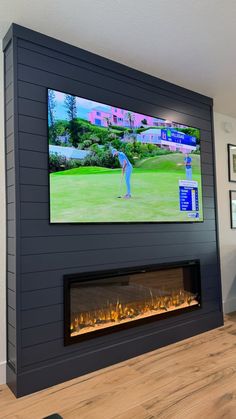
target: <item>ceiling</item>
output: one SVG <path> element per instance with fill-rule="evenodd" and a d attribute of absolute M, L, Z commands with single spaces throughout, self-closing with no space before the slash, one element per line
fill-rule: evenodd
<path fill-rule="evenodd" d="M 0 0 L 0 39 L 4 36 L 12 22 L 19 24 L 80 47 L 179 85 L 214 98 L 215 107 L 216 111 L 236 118 L 236 0 L 230 0 L 90 0 Z"/>

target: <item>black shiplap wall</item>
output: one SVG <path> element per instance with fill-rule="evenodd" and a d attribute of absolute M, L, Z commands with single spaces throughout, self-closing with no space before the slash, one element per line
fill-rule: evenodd
<path fill-rule="evenodd" d="M 5 41 L 5 78 L 6 130 L 8 217 L 8 286 L 9 290 L 8 305 L 8 317 L 9 361 L 12 365 L 17 359 L 17 368 L 8 370 L 8 380 L 17 395 L 21 395 L 129 357 L 216 326 L 222 323 L 220 280 L 216 224 L 212 121 L 212 100 L 203 96 L 139 72 L 19 26 L 14 24 Z M 204 218 L 204 223 L 190 224 L 82 225 L 49 225 L 47 149 L 47 87 L 144 113 L 175 121 L 201 129 Z M 137 328 L 68 347 L 63 346 L 63 274 L 192 259 L 200 258 L 201 265 L 203 305 L 201 311 L 160 322 L 156 325 Z M 167 331 L 175 324 L 175 332 Z"/>
<path fill-rule="evenodd" d="M 5 113 L 5 141 L 6 163 L 6 202 L 7 206 L 6 210 L 7 220 L 7 286 L 7 343 L 8 361 L 15 371 L 16 365 L 16 331 L 17 327 L 16 320 L 16 215 L 15 211 L 16 199 L 16 187 L 15 164 L 14 135 L 15 130 L 14 107 L 13 93 L 14 89 L 13 53 L 13 44 L 10 40 L 5 50 L 4 73 L 4 91 Z"/>

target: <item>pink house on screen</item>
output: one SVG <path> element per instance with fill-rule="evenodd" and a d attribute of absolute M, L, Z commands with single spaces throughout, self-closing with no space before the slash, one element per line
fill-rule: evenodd
<path fill-rule="evenodd" d="M 100 126 L 107 127 L 108 124 L 126 127 L 129 128 L 131 127 L 134 128 L 140 127 L 142 125 L 154 126 L 163 125 L 163 120 L 159 120 L 156 118 L 139 114 L 134 112 L 130 112 L 119 108 L 111 107 L 109 112 L 103 110 L 105 109 L 99 106 L 92 110 L 89 114 L 89 120 L 92 124 Z M 129 118 L 129 113 L 131 116 L 131 121 Z M 146 124 L 143 121 L 145 120 Z"/>

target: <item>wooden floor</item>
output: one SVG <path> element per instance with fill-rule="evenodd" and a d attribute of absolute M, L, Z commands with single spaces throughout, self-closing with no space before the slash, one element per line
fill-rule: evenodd
<path fill-rule="evenodd" d="M 149 419 L 153 418 L 172 419 L 221 419 L 236 419 L 236 314 L 227 316 L 224 327 L 217 329 L 138 357 L 109 368 L 88 375 L 17 400 L 6 386 L 0 386 L 0 419 L 41 419 L 46 416 L 57 412 L 65 419 Z"/>

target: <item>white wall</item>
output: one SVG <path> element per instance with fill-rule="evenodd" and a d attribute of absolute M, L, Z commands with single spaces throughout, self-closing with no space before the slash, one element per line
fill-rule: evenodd
<path fill-rule="evenodd" d="M 3 92 L 3 54 L 0 52 L 0 380 L 0 384 L 5 382 L 6 351 L 6 342 L 5 338 L 6 334 L 5 321 L 6 323 L 5 286 L 5 245 L 6 241 L 5 236 L 5 178 L 4 155 L 4 129 Z M 2 51 L 2 46 L 0 41 L 0 51 Z"/>
<path fill-rule="evenodd" d="M 219 228 L 220 254 L 221 258 L 222 291 L 223 293 L 223 302 L 224 312 L 228 313 L 236 310 L 236 230 L 231 229 L 230 224 L 230 215 L 229 190 L 236 190 L 236 183 L 228 181 L 228 164 L 227 143 L 236 144 L 236 119 L 214 112 L 216 159 L 217 184 Z M 224 128 L 225 123 L 229 125 L 231 132 L 227 133 Z"/>

